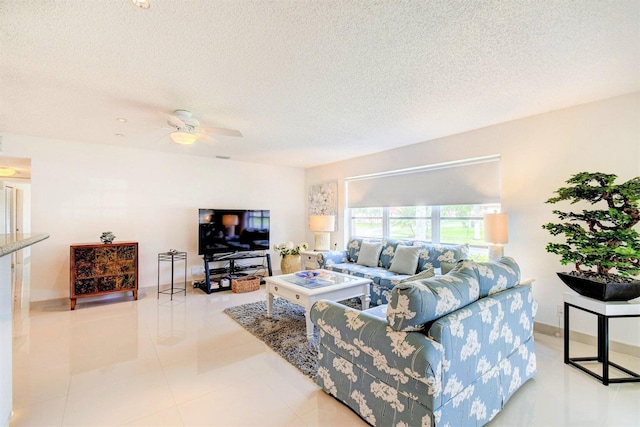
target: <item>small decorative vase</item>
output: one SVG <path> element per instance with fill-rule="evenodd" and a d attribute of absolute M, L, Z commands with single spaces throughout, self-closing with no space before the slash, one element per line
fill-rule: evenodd
<path fill-rule="evenodd" d="M 285 255 L 281 260 L 281 270 L 282 274 L 288 274 L 296 272 L 301 270 L 301 255 Z"/>
<path fill-rule="evenodd" d="M 101 242 L 104 244 L 111 244 L 114 240 L 116 236 L 111 232 L 109 231 L 107 232 L 103 232 L 101 236 L 100 237 Z"/>

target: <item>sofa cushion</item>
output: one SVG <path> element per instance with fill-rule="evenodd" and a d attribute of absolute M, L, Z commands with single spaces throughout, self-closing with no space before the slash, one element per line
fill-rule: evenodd
<path fill-rule="evenodd" d="M 352 262 L 356 262 L 358 260 L 358 256 L 361 244 L 362 244 L 363 240 L 363 239 L 358 238 L 354 238 L 349 241 L 349 242 L 347 246 L 347 257 L 348 261 Z"/>
<path fill-rule="evenodd" d="M 429 268 L 420 272 L 416 274 L 405 278 L 399 281 L 399 283 L 400 283 L 419 280 L 429 278 L 435 276 L 435 272 L 433 268 Z"/>
<path fill-rule="evenodd" d="M 395 239 L 390 239 L 386 238 L 383 240 L 383 244 L 382 251 L 380 257 L 380 261 L 379 266 L 389 269 L 395 256 L 398 247 L 409 246 L 413 246 L 413 241 L 406 241 Z M 412 272 L 406 274 L 413 274 L 415 270 Z"/>
<path fill-rule="evenodd" d="M 446 262 L 442 261 L 441 263 L 440 261 L 440 266 L 441 274 L 444 275 L 448 273 L 455 267 L 456 263 L 457 262 Z"/>
<path fill-rule="evenodd" d="M 335 264 L 326 269 L 333 271 L 354 276 L 371 279 L 373 283 L 380 284 L 381 278 L 386 277 L 397 276 L 389 271 L 378 267 L 369 267 L 351 263 L 341 263 L 339 264 Z"/>
<path fill-rule="evenodd" d="M 324 251 L 317 253 L 318 264 L 319 268 L 328 268 L 333 265 L 348 262 L 347 257 L 347 251 Z"/>
<path fill-rule="evenodd" d="M 468 260 L 459 261 L 452 271 L 457 272 L 465 272 L 469 274 L 473 273 L 478 277 L 480 298 L 483 298 L 516 286 L 520 281 L 520 268 L 513 258 L 507 257 L 503 257 L 495 261 L 485 262 L 475 262 Z"/>
<path fill-rule="evenodd" d="M 490 262 L 474 263 L 478 275 L 480 291 L 480 297 L 485 297 L 516 286 L 520 281 L 520 268 L 514 259 L 510 257 L 501 257 L 500 259 Z"/>
<path fill-rule="evenodd" d="M 430 266 L 434 268 L 441 268 L 441 262 L 455 262 L 462 259 L 467 259 L 469 252 L 469 244 L 455 245 L 438 245 L 430 243 L 415 242 L 413 246 L 422 246 L 418 267 L 418 271 L 422 271 Z"/>
<path fill-rule="evenodd" d="M 386 318 L 387 305 L 386 304 L 382 304 L 375 307 L 370 308 L 361 312 L 366 313 L 375 316 L 383 320 L 387 319 Z"/>
<path fill-rule="evenodd" d="M 362 242 L 360 248 L 357 261 L 356 262 L 357 264 L 366 266 L 371 267 L 377 267 L 379 260 L 382 247 L 382 243 L 378 242 L 377 243 L 371 242 Z"/>
<path fill-rule="evenodd" d="M 391 263 L 389 270 L 395 273 L 412 275 L 416 273 L 419 257 L 420 247 L 398 245 L 395 250 L 395 254 Z"/>
<path fill-rule="evenodd" d="M 410 282 L 400 283 L 394 287 L 389 298 L 387 313 L 387 319 L 391 327 L 398 331 L 410 331 L 421 330 L 426 323 L 474 302 L 479 298 L 479 286 L 475 271 L 466 269 L 455 269 L 447 275 L 431 277 L 427 279 Z"/>

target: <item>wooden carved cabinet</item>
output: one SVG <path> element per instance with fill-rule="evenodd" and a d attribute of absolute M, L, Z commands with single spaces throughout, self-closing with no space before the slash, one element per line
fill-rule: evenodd
<path fill-rule="evenodd" d="M 138 294 L 138 242 L 118 242 L 109 244 L 96 243 L 86 244 L 75 244 L 70 246 L 70 300 L 71 310 L 75 309 L 76 299 L 122 292 L 133 292 L 134 299 L 137 300 Z"/>

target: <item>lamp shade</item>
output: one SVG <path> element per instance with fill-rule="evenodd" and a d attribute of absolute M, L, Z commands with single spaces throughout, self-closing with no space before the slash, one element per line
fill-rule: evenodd
<path fill-rule="evenodd" d="M 334 231 L 335 227 L 335 217 L 332 215 L 310 215 L 309 220 L 310 218 L 310 230 L 318 232 L 327 232 Z"/>
<path fill-rule="evenodd" d="M 495 244 L 501 244 L 508 243 L 508 215 L 505 213 L 484 214 L 484 228 L 485 242 Z"/>
<path fill-rule="evenodd" d="M 182 131 L 175 131 L 170 134 L 171 139 L 177 144 L 188 145 L 195 143 L 197 136 L 191 133 Z"/>
<path fill-rule="evenodd" d="M 222 222 L 225 227 L 228 227 L 238 225 L 239 221 L 239 217 L 236 215 L 223 215 L 222 218 Z"/>

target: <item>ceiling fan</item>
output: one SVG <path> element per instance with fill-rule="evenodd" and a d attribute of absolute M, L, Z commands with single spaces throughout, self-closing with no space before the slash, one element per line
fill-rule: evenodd
<path fill-rule="evenodd" d="M 173 142 L 183 145 L 192 145 L 198 140 L 210 138 L 209 134 L 237 137 L 243 137 L 242 133 L 237 130 L 214 127 L 201 127 L 199 122 L 190 111 L 179 109 L 172 114 L 166 114 L 168 125 L 175 129 L 169 136 Z"/>

